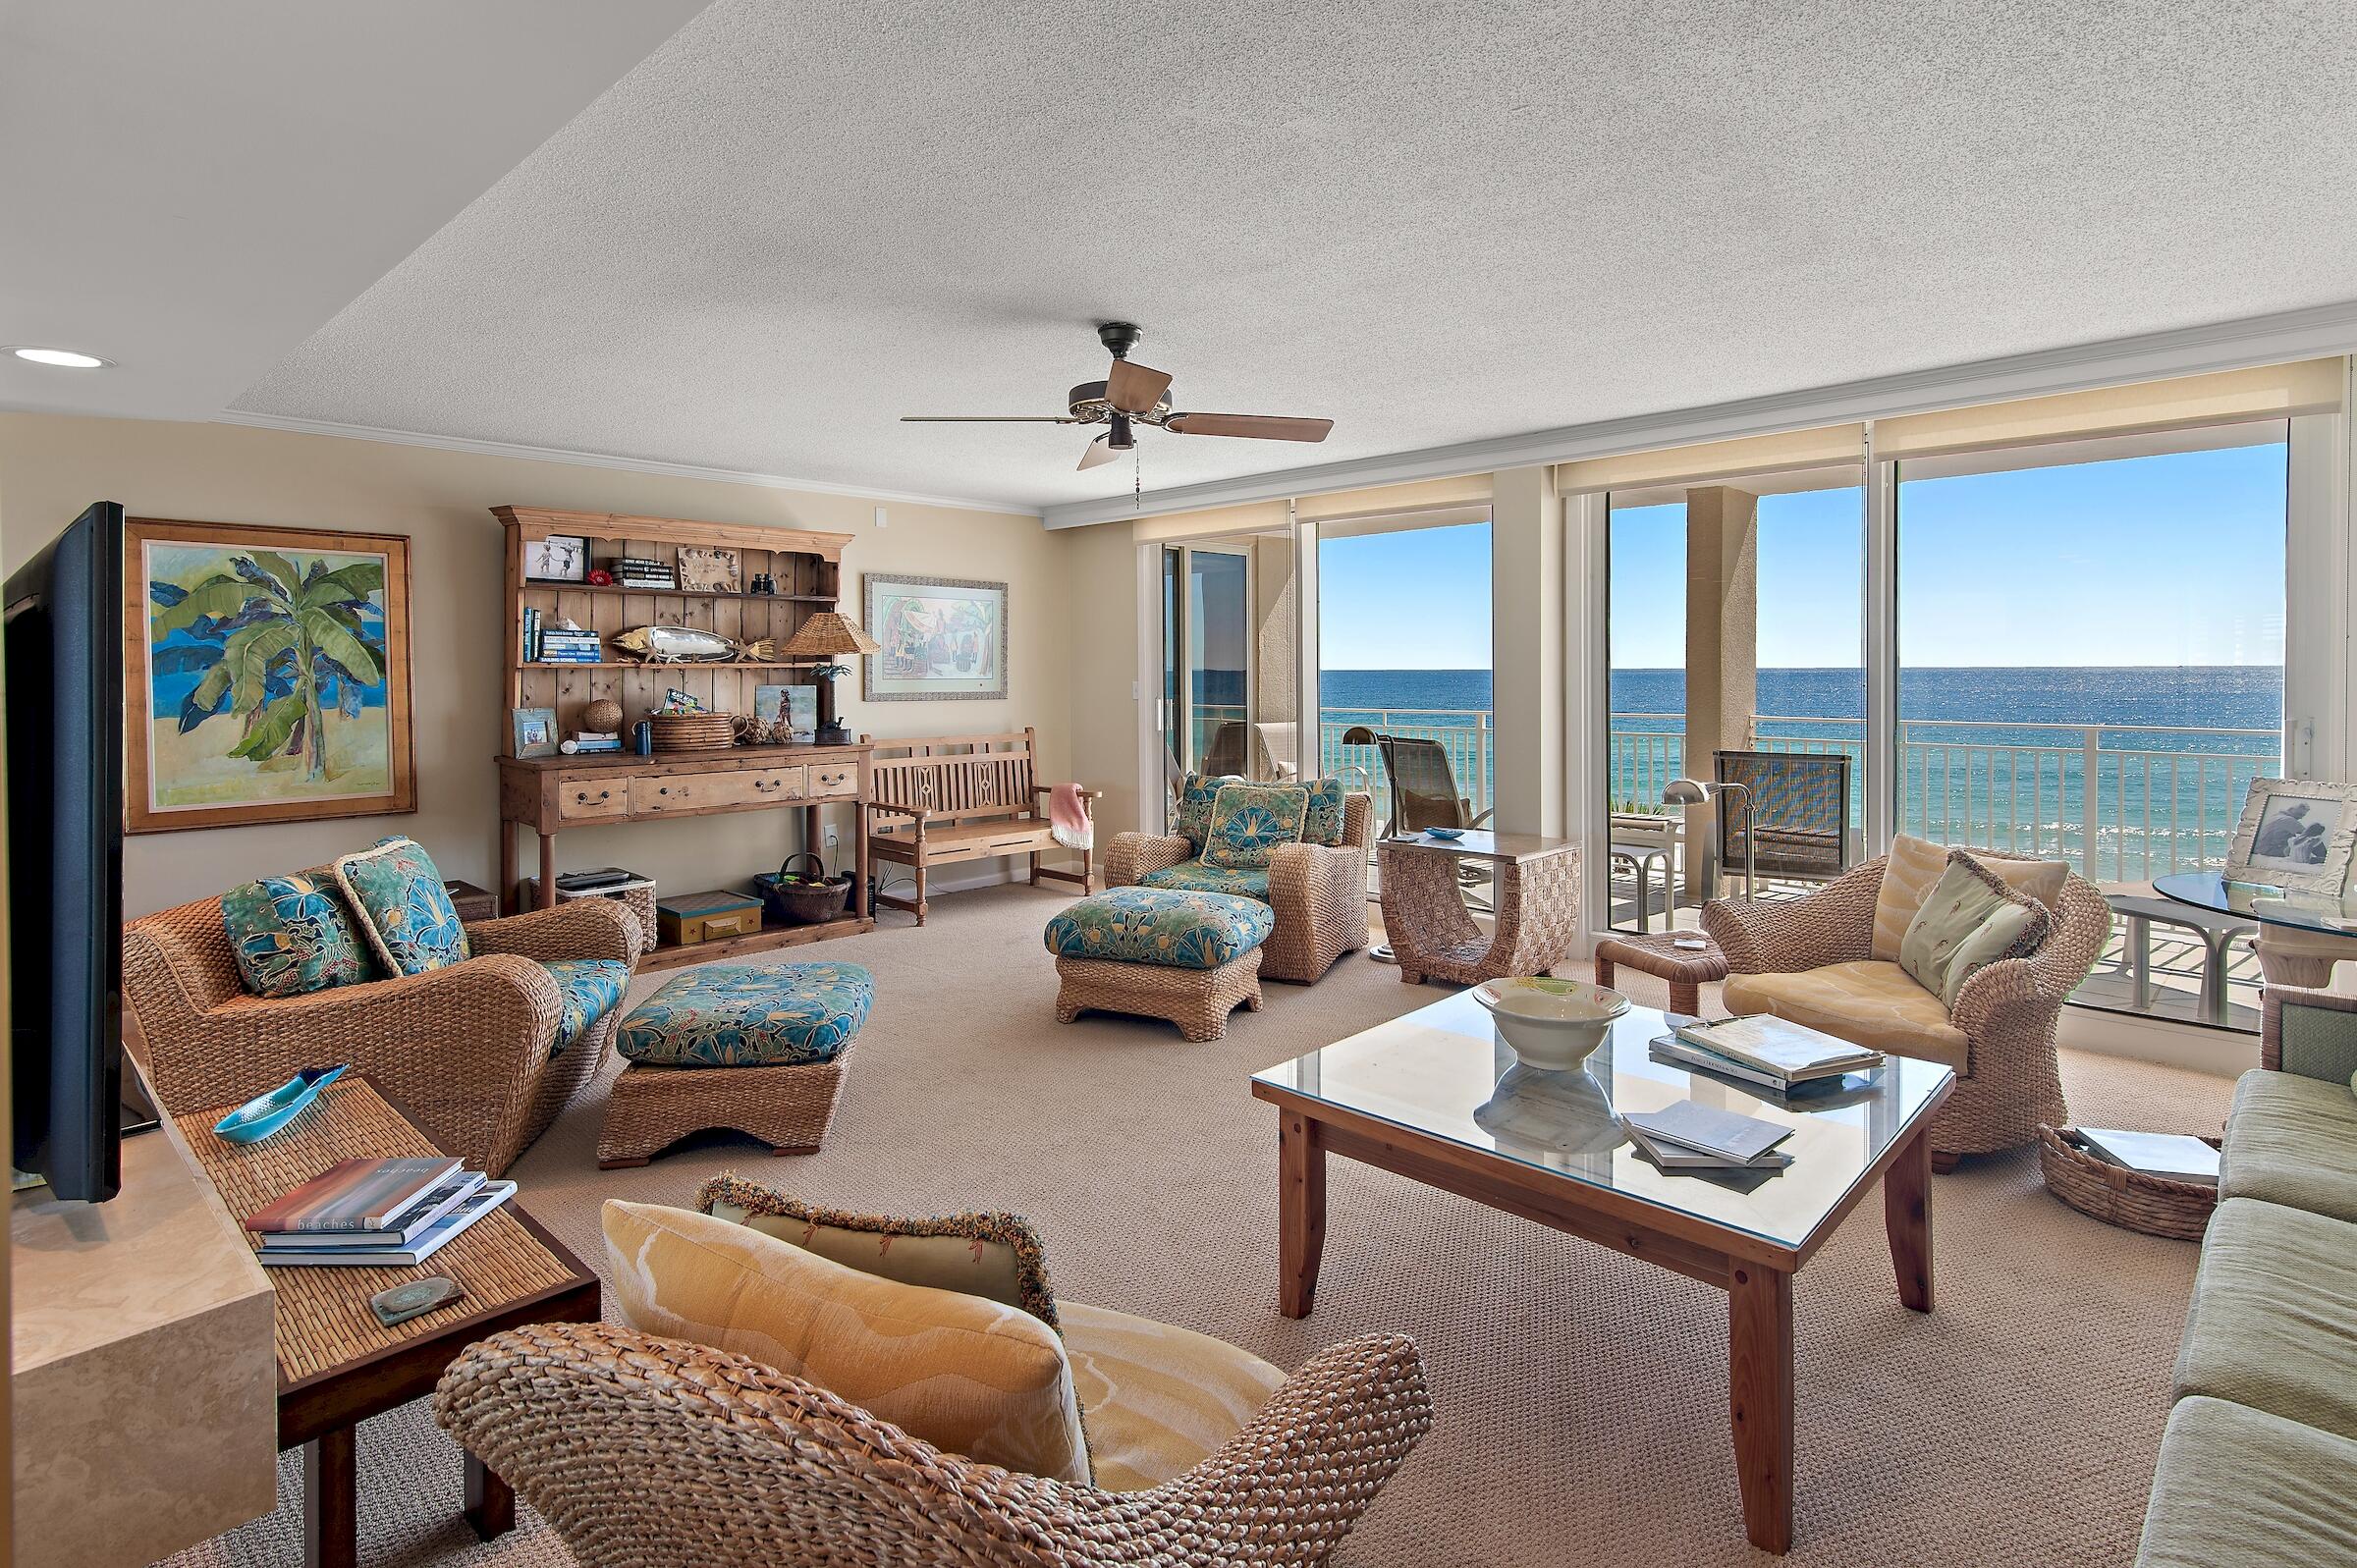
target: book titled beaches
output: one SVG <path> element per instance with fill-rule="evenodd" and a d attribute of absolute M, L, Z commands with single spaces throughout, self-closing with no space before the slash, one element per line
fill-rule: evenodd
<path fill-rule="evenodd" d="M 247 1217 L 244 1227 L 258 1234 L 388 1230 L 416 1201 L 462 1170 L 461 1161 L 441 1156 L 346 1160 Z"/>

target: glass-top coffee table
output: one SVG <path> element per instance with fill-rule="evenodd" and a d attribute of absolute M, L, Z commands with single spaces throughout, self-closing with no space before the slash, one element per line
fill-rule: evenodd
<path fill-rule="evenodd" d="M 1585 1073 L 1542 1072 L 1519 1066 L 1471 994 L 1465 992 L 1253 1076 L 1252 1093 L 1280 1109 L 1280 1309 L 1297 1319 L 1311 1311 L 1325 1229 L 1325 1160 L 1330 1153 L 1376 1165 L 1721 1287 L 1728 1293 L 1731 1421 L 1747 1535 L 1754 1544 L 1777 1553 L 1789 1549 L 1792 1513 L 1792 1277 L 1879 1179 L 1900 1301 L 1920 1313 L 1932 1310 L 1930 1197 L 1932 1113 L 1953 1089 L 1953 1072 L 1938 1063 L 1891 1055 L 1878 1072 L 1793 1109 L 1728 1080 L 1653 1058 L 1648 1043 L 1671 1028 L 1665 1014 L 1632 1006 Z M 1621 1135 L 1615 1112 L 1653 1109 L 1684 1099 L 1791 1125 L 1789 1168 L 1729 1178 L 1667 1174 L 1645 1161 Z"/>

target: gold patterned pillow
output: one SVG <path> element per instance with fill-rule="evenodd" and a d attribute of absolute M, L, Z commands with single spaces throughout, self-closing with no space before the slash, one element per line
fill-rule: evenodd
<path fill-rule="evenodd" d="M 904 1283 L 852 1269 L 728 1219 L 682 1210 L 609 1200 L 602 1213 L 610 1279 L 621 1322 L 641 1332 L 712 1346 L 806 1379 L 943 1449 L 1021 1473 L 1081 1485 L 1093 1479 L 1071 1371 L 1058 1334 L 1028 1313 L 965 1293 Z"/>
<path fill-rule="evenodd" d="M 1901 834 L 1892 842 L 1878 892 L 1870 957 L 1897 963 L 1908 926 L 1948 866 L 1949 847 Z M 2050 912 L 2058 910 L 2060 897 L 2069 873 L 2067 864 L 2057 861 L 2025 860 L 1975 855 L 1975 863 L 2012 889 L 2036 900 Z"/>

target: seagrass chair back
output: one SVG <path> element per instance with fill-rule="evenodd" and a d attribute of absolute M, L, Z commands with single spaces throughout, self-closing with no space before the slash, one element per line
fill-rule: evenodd
<path fill-rule="evenodd" d="M 1826 881 L 1840 876 L 1850 865 L 1850 758 L 1844 753 L 1717 751 L 1714 756 L 1717 783 L 1738 784 L 1749 790 L 1750 813 L 1723 808 L 1719 812 L 1721 862 L 1728 871 L 1754 864 L 1760 875 L 1791 880 Z"/>

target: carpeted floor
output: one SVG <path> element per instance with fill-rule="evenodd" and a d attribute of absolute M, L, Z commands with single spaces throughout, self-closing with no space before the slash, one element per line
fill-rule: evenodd
<path fill-rule="evenodd" d="M 1237 1015 L 1225 1042 L 1187 1046 L 1168 1025 L 1092 1015 L 1067 1028 L 1052 1022 L 1053 971 L 1037 936 L 1057 897 L 1007 887 L 945 898 L 923 932 L 903 922 L 823 950 L 873 969 L 880 994 L 825 1152 L 790 1160 L 721 1137 L 631 1171 L 598 1172 L 592 1154 L 606 1095 L 602 1079 L 514 1169 L 525 1207 L 585 1258 L 599 1263 L 598 1205 L 609 1196 L 686 1204 L 704 1177 L 731 1166 L 825 1204 L 906 1213 L 999 1206 L 1029 1214 L 1044 1234 L 1059 1293 L 1215 1332 L 1288 1368 L 1324 1345 L 1367 1331 L 1405 1330 L 1423 1347 L 1437 1401 L 1437 1424 L 1336 1559 L 1347 1565 L 1719 1565 L 1772 1560 L 1743 1541 L 1727 1433 L 1724 1296 L 1673 1274 L 1345 1161 L 1331 1165 L 1329 1235 L 1316 1314 L 1295 1324 L 1275 1311 L 1275 1112 L 1247 1095 L 1245 1076 L 1437 997 L 1353 954 L 1314 988 L 1270 984 L 1265 1013 Z M 1918 1317 L 1897 1304 L 1878 1206 L 1870 1199 L 1797 1279 L 1797 1565 L 2123 1565 L 2132 1559 L 2197 1249 L 2105 1226 L 2053 1201 L 2026 1152 L 1967 1163 L 1934 1184 L 1938 1312 Z M 567 1564 L 571 1557 L 526 1509 L 512 1536 L 481 1545 L 459 1519 L 460 1455 L 418 1403 L 362 1426 L 361 1559 L 368 1564 Z M 2077 1116 L 2114 1124 L 2215 1129 L 2230 1097 L 2226 1079 L 2075 1054 L 2063 1069 Z M 278 1513 L 173 1560 L 191 1567 L 300 1562 L 299 1470 L 287 1457 Z M 1628 977 L 1637 999 L 1663 1004 L 1656 981 Z"/>

